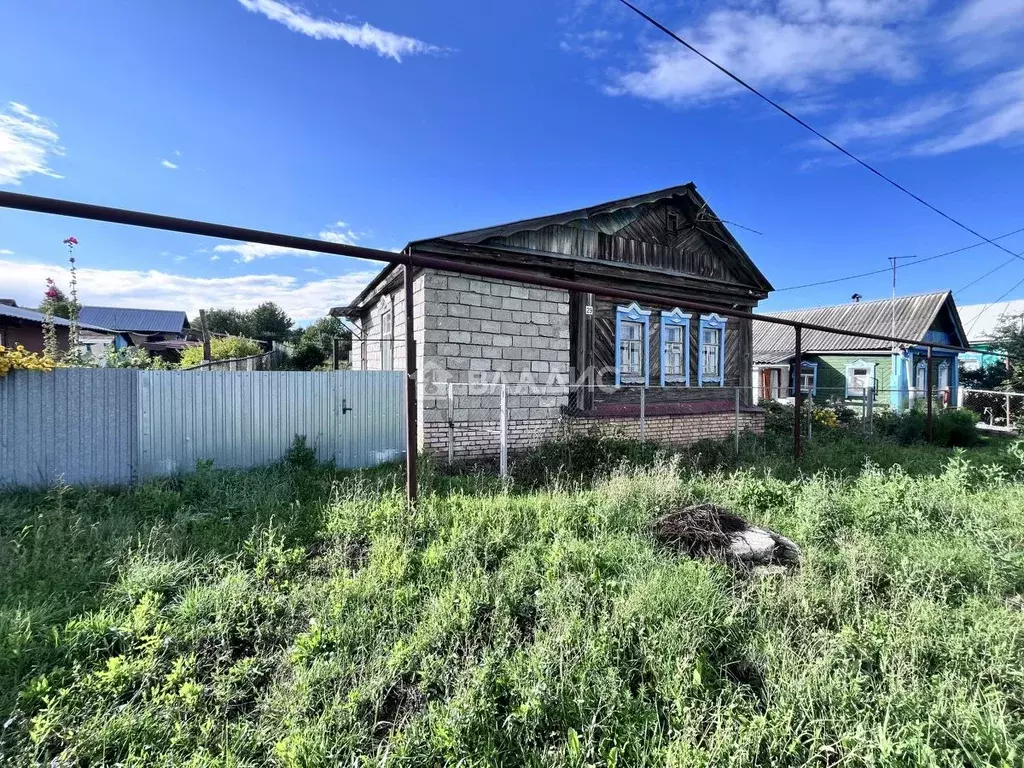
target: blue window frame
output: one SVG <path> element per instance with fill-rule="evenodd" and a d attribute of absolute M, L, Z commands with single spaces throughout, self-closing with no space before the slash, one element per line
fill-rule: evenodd
<path fill-rule="evenodd" d="M 690 339 L 689 327 L 691 315 L 682 313 L 680 309 L 676 308 L 669 312 L 662 311 L 661 316 L 660 343 L 660 381 L 662 387 L 667 383 L 682 383 L 688 388 L 690 384 Z"/>
<path fill-rule="evenodd" d="M 716 314 L 701 317 L 699 327 L 698 385 L 702 386 L 706 383 L 716 383 L 720 386 L 724 386 L 726 340 L 726 320 Z"/>
<path fill-rule="evenodd" d="M 800 390 L 803 395 L 816 396 L 816 391 L 818 364 L 804 361 L 801 366 L 800 385 Z"/>
<path fill-rule="evenodd" d="M 650 383 L 649 346 L 649 327 L 650 311 L 642 309 L 634 303 L 626 307 L 617 307 L 616 312 L 615 377 L 616 386 L 626 383 L 641 383 L 648 387 Z"/>

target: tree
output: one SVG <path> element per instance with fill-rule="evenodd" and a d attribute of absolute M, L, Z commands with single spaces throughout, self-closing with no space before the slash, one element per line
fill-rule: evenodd
<path fill-rule="evenodd" d="M 279 305 L 273 302 L 266 302 L 250 310 L 241 311 L 234 308 L 226 309 L 211 309 L 205 311 L 209 332 L 216 335 L 242 336 L 258 340 L 283 342 L 292 338 L 293 322 Z M 192 327 L 201 334 L 204 329 L 200 318 Z"/>
<path fill-rule="evenodd" d="M 1002 363 L 987 367 L 974 374 L 982 388 L 992 389 L 996 388 L 1014 391 L 1024 391 L 1024 315 L 1012 317 L 1005 317 L 995 330 L 991 344 L 991 350 L 1005 354 L 1008 366 Z"/>
<path fill-rule="evenodd" d="M 301 331 L 292 358 L 292 363 L 295 368 L 302 370 L 312 370 L 330 361 L 334 351 L 334 339 L 339 338 L 339 355 L 343 358 L 347 357 L 350 341 L 348 335 L 344 333 L 339 318 L 327 316 L 318 320 Z"/>
<path fill-rule="evenodd" d="M 205 314 L 209 332 L 216 335 L 223 335 L 240 336 L 245 335 L 245 325 L 243 314 L 235 309 L 211 309 L 206 310 Z M 191 326 L 201 334 L 203 330 L 202 319 L 200 318 Z"/>
<path fill-rule="evenodd" d="M 259 355 L 263 352 L 259 345 L 251 339 L 234 336 L 214 338 L 211 343 L 211 360 L 220 360 L 237 359 Z M 184 369 L 198 365 L 203 362 L 203 349 L 199 345 L 185 349 L 181 354 L 180 367 Z"/>
<path fill-rule="evenodd" d="M 266 302 L 243 314 L 245 325 L 246 335 L 252 338 L 268 341 L 284 342 L 290 339 L 292 335 L 293 322 L 279 305 L 273 302 Z"/>

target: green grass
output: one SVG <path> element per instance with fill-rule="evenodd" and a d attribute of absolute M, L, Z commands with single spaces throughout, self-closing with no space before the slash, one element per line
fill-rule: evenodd
<path fill-rule="evenodd" d="M 240 474 L 211 470 L 122 491 L 64 489 L 0 496 L 0 762 L 10 765 L 317 766 L 352 765 L 1019 766 L 1024 757 L 1024 461 L 1009 443 L 991 443 L 964 453 L 845 440 L 812 444 L 802 467 L 794 467 L 781 448 L 749 444 L 742 462 L 714 444 L 668 458 L 645 445 L 589 441 L 547 447 L 516 462 L 518 479 L 508 486 L 483 473 L 451 477 L 427 467 L 422 503 L 414 515 L 406 513 L 396 467 L 355 475 L 293 465 Z M 805 549 L 805 566 L 793 574 L 739 574 L 720 565 L 682 559 L 657 547 L 646 532 L 649 521 L 678 505 L 713 500 L 790 536 Z"/>

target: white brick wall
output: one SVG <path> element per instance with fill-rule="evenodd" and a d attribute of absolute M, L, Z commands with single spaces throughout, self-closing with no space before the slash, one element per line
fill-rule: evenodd
<path fill-rule="evenodd" d="M 559 419 L 568 403 L 569 354 L 568 292 L 530 287 L 515 282 L 472 278 L 446 272 L 429 272 L 426 282 L 425 336 L 422 351 L 421 423 L 423 427 L 448 421 L 447 383 L 453 383 L 456 422 L 497 421 L 498 386 L 472 387 L 465 385 L 507 383 L 511 386 L 510 418 Z"/>
<path fill-rule="evenodd" d="M 381 297 L 370 309 L 361 326 L 363 341 L 353 340 L 350 362 L 352 370 L 406 370 L 405 323 L 405 306 L 404 287 L 400 285 L 397 289 Z M 413 289 L 414 336 L 422 345 L 424 297 L 424 273 L 415 278 Z M 390 308 L 392 312 L 393 329 L 384 327 L 384 321 Z M 386 360 L 389 345 L 392 350 L 391 358 Z M 391 344 L 387 343 L 387 338 L 393 338 Z"/>

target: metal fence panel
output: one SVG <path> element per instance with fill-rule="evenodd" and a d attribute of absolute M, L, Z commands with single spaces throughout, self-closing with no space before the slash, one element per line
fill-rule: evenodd
<path fill-rule="evenodd" d="M 284 458 L 295 436 L 302 435 L 319 459 L 344 468 L 367 467 L 402 456 L 404 424 L 401 418 L 404 393 L 402 374 L 389 372 L 207 372 L 201 375 L 185 371 L 176 372 L 144 371 L 139 373 L 139 472 L 143 478 L 191 471 L 198 461 L 212 461 L 215 467 L 242 469 L 270 464 Z"/>
<path fill-rule="evenodd" d="M 130 483 L 133 477 L 137 424 L 135 404 L 137 372 L 132 370 L 59 369 L 50 373 L 12 371 L 0 380 L 0 487 L 40 487 L 61 481 L 71 484 L 117 485 Z"/>
<path fill-rule="evenodd" d="M 303 435 L 320 460 L 345 468 L 369 467 L 404 456 L 404 375 L 399 372 L 225 372 L 145 371 L 110 369 L 59 369 L 51 373 L 15 370 L 0 380 L 0 487 L 34 487 L 51 485 L 61 479 L 70 484 L 122 485 L 151 477 L 192 471 L 198 461 L 212 461 L 215 467 L 242 469 L 267 465 L 283 459 L 296 435 Z"/>

